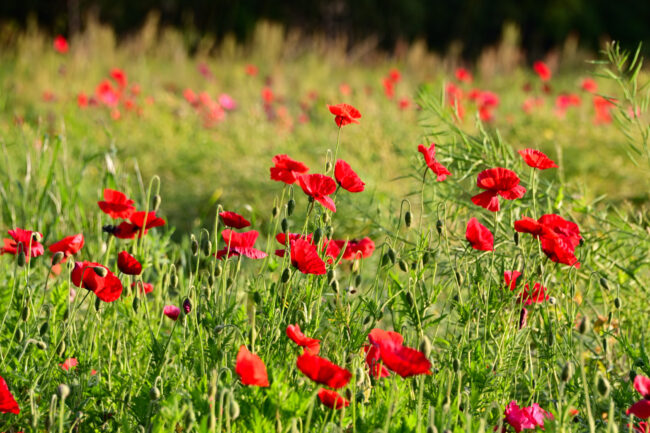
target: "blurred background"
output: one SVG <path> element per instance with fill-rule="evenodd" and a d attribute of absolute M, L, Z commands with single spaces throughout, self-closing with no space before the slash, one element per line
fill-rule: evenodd
<path fill-rule="evenodd" d="M 289 29 L 299 29 L 304 36 L 316 33 L 330 37 L 344 37 L 351 46 L 364 41 L 384 50 L 393 51 L 401 45 L 423 40 L 433 51 L 445 53 L 449 49 L 466 60 L 476 59 L 484 49 L 500 40 L 504 24 L 515 23 L 521 31 L 521 46 L 529 59 L 540 57 L 550 49 L 561 44 L 569 37 L 577 38 L 582 49 L 595 50 L 607 39 L 613 38 L 622 42 L 624 46 L 644 42 L 646 53 L 650 46 L 650 0 L 552 0 L 548 1 L 516 0 L 293 0 L 278 1 L 258 0 L 137 0 L 27 0 L 21 1 L 9 0 L 0 2 L 0 22 L 3 27 L 26 27 L 30 21 L 56 34 L 70 36 L 82 30 L 89 14 L 113 28 L 118 37 L 125 37 L 141 28 L 150 13 L 158 13 L 161 26 L 172 26 L 182 31 L 189 49 L 196 49 L 202 36 L 208 34 L 218 41 L 233 34 L 240 43 L 251 38 L 259 20 L 269 20 L 283 25 Z"/>

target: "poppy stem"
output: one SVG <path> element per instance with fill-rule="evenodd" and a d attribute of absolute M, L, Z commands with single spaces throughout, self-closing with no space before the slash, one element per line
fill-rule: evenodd
<path fill-rule="evenodd" d="M 426 165 L 425 168 L 422 179 L 421 192 L 421 208 L 418 226 L 421 228 L 422 226 L 422 221 L 424 210 L 424 193 L 426 176 L 429 169 Z"/>
<path fill-rule="evenodd" d="M 535 168 L 531 168 L 530 183 L 530 187 L 532 191 L 533 209 L 533 218 L 537 219 L 537 208 L 536 193 L 537 189 L 536 180 L 536 170 Z"/>
<path fill-rule="evenodd" d="M 341 131 L 342 127 L 340 125 L 339 127 L 337 137 L 337 142 L 335 151 L 334 156 L 334 164 L 336 163 L 340 141 Z"/>

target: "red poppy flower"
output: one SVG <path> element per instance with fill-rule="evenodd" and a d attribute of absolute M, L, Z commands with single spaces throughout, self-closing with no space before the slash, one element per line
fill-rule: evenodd
<path fill-rule="evenodd" d="M 118 254 L 118 267 L 121 272 L 128 275 L 139 275 L 142 271 L 142 266 L 136 258 L 131 255 L 126 251 L 123 251 Z"/>
<path fill-rule="evenodd" d="M 566 220 L 558 215 L 552 214 L 548 214 L 541 217 L 536 222 L 533 218 L 525 217 L 520 220 L 516 221 L 514 227 L 517 232 L 530 233 L 536 238 L 540 239 L 542 250 L 551 261 L 579 268 L 580 264 L 574 254 L 576 248 L 579 244 L 582 238 L 578 226 L 574 223 Z"/>
<path fill-rule="evenodd" d="M 387 77 L 383 79 L 382 84 L 384 88 L 384 92 L 386 96 L 388 99 L 392 99 L 394 96 L 395 92 L 394 87 L 395 89 L 395 83 L 389 78 Z M 337 124 L 338 126 L 338 121 Z"/>
<path fill-rule="evenodd" d="M 319 353 L 320 347 L 320 340 L 312 338 L 306 337 L 301 331 L 299 325 L 288 325 L 286 331 L 286 335 L 299 346 L 303 347 L 311 353 L 315 355 Z"/>
<path fill-rule="evenodd" d="M 633 426 L 633 428 L 636 432 L 641 433 L 650 433 L 650 423 L 644 422 L 639 422 L 638 425 Z M 628 428 L 632 427 L 629 423 Z"/>
<path fill-rule="evenodd" d="M 236 360 L 235 372 L 240 376 L 241 381 L 244 385 L 264 387 L 269 387 L 268 377 L 265 365 L 261 358 L 249 351 L 245 345 L 241 345 Z"/>
<path fill-rule="evenodd" d="M 68 371 L 78 365 L 78 360 L 75 358 L 69 358 L 59 365 L 63 370 Z"/>
<path fill-rule="evenodd" d="M 85 288 L 95 293 L 96 296 L 105 302 L 112 302 L 116 300 L 121 296 L 123 289 L 120 279 L 113 274 L 107 267 L 98 263 L 84 261 L 82 262 L 76 262 L 71 274 L 71 280 L 75 286 Z M 103 277 L 96 272 L 95 268 L 101 268 L 105 269 L 106 273 Z"/>
<path fill-rule="evenodd" d="M 154 289 L 154 288 L 153 284 L 145 282 L 138 281 L 131 283 L 131 288 L 135 289 L 137 287 L 139 288 L 141 293 L 146 294 L 151 293 Z"/>
<path fill-rule="evenodd" d="M 302 163 L 294 160 L 284 154 L 274 156 L 272 161 L 275 165 L 270 168 L 270 176 L 272 180 L 283 182 L 289 184 L 295 183 L 301 175 L 308 172 L 308 167 Z"/>
<path fill-rule="evenodd" d="M 536 61 L 533 65 L 533 68 L 535 72 L 543 82 L 549 81 L 552 75 L 551 72 L 549 68 L 544 62 L 540 61 Z"/>
<path fill-rule="evenodd" d="M 266 253 L 253 247 L 259 234 L 259 232 L 255 230 L 241 233 L 233 231 L 229 229 L 222 230 L 222 237 L 226 246 L 217 252 L 217 258 L 222 259 L 227 253 L 229 257 L 243 255 L 252 259 L 260 259 L 266 257 Z"/>
<path fill-rule="evenodd" d="M 431 374 L 431 363 L 422 352 L 402 345 L 403 339 L 400 334 L 393 332 L 389 332 L 376 328 L 370 332 L 368 337 L 371 344 L 379 349 L 381 360 L 386 367 L 403 377 L 407 377 L 420 374 Z"/>
<path fill-rule="evenodd" d="M 273 92 L 271 88 L 269 87 L 264 87 L 262 90 L 261 95 L 264 102 L 267 105 L 272 103 L 275 97 Z"/>
<path fill-rule="evenodd" d="M 558 167 L 554 161 L 553 161 L 541 151 L 533 149 L 525 149 L 517 151 L 522 157 L 527 165 L 533 168 L 536 168 L 540 170 L 545 170 L 551 168 L 556 168 Z"/>
<path fill-rule="evenodd" d="M 522 303 L 527 306 L 536 303 L 541 303 L 549 299 L 549 295 L 547 295 L 546 291 L 547 289 L 539 283 L 535 283 L 532 290 L 530 288 L 528 284 L 525 285 L 525 289 L 519 294 L 518 298 L 518 302 Z"/>
<path fill-rule="evenodd" d="M 305 236 L 297 233 L 287 233 L 289 234 L 281 233 L 276 234 L 276 240 L 281 244 L 285 246 L 289 246 L 291 241 L 299 239 L 303 239 L 307 241 L 313 245 L 312 236 L 310 233 Z M 283 258 L 286 252 L 283 248 L 275 250 L 275 255 Z"/>
<path fill-rule="evenodd" d="M 446 177 L 451 175 L 447 168 L 446 168 L 440 163 L 435 159 L 435 143 L 431 143 L 430 147 L 426 148 L 423 144 L 418 145 L 418 150 L 423 156 L 425 160 L 426 165 L 430 168 L 437 177 L 437 181 L 444 181 Z"/>
<path fill-rule="evenodd" d="M 336 212 L 336 207 L 334 201 L 329 195 L 335 192 L 336 188 L 336 182 L 331 177 L 320 174 L 308 174 L 299 177 L 298 181 L 304 192 L 325 207 L 333 212 Z"/>
<path fill-rule="evenodd" d="M 367 258 L 371 256 L 375 249 L 375 244 L 369 237 L 365 237 L 360 240 L 353 239 L 348 241 L 340 240 L 333 241 L 337 246 L 340 249 L 345 246 L 345 250 L 342 258 L 346 260 L 353 260 L 361 258 Z"/>
<path fill-rule="evenodd" d="M 388 73 L 387 77 L 390 81 L 394 83 L 398 83 L 401 79 L 401 74 L 399 70 L 395 68 L 392 68 Z"/>
<path fill-rule="evenodd" d="M 352 169 L 348 163 L 343 160 L 337 160 L 335 167 L 335 177 L 338 184 L 344 189 L 350 192 L 361 192 L 364 190 L 365 184 L 359 177 Z"/>
<path fill-rule="evenodd" d="M 124 239 L 132 239 L 136 237 L 140 237 L 147 234 L 150 229 L 157 227 L 164 226 L 166 223 L 164 219 L 157 217 L 155 211 L 147 212 L 142 211 L 132 213 L 128 220 L 131 222 L 121 222 L 112 232 L 117 238 Z"/>
<path fill-rule="evenodd" d="M 376 378 L 388 377 L 390 373 L 386 367 L 380 362 L 380 352 L 379 348 L 373 345 L 366 345 L 362 348 L 366 354 L 365 361 L 367 366 L 370 371 L 370 375 Z"/>
<path fill-rule="evenodd" d="M 290 241 L 290 246 L 291 264 L 304 274 L 309 274 L 322 275 L 326 273 L 325 262 L 319 257 L 317 247 L 308 241 L 300 238 L 295 240 Z"/>
<path fill-rule="evenodd" d="M 322 404 L 330 408 L 335 409 L 340 409 L 344 407 L 349 407 L 350 402 L 335 391 L 322 388 L 318 393 L 318 396 Z"/>
<path fill-rule="evenodd" d="M 516 287 L 518 278 L 522 275 L 521 272 L 515 270 L 513 271 L 504 271 L 504 280 L 506 285 L 511 291 L 515 289 Z"/>
<path fill-rule="evenodd" d="M 593 105 L 595 112 L 594 124 L 607 124 L 612 122 L 611 110 L 615 105 L 616 99 L 609 99 L 598 95 L 594 95 L 593 100 Z"/>
<path fill-rule="evenodd" d="M 586 78 L 582 81 L 581 86 L 581 88 L 585 91 L 590 93 L 594 93 L 598 91 L 598 86 L 595 80 L 591 78 Z"/>
<path fill-rule="evenodd" d="M 48 248 L 51 253 L 63 252 L 64 256 L 60 263 L 64 263 L 69 257 L 75 254 L 80 251 L 84 244 L 84 238 L 83 234 L 78 234 L 66 237 L 59 241 L 49 246 Z"/>
<path fill-rule="evenodd" d="M 110 189 L 104 189 L 103 195 L 105 200 L 98 202 L 100 209 L 114 219 L 122 218 L 123 219 L 127 219 L 135 212 L 135 208 L 133 205 L 134 201 L 127 198 L 127 197 L 124 193 Z"/>
<path fill-rule="evenodd" d="M 511 426 L 518 433 L 525 429 L 535 429 L 539 426 L 543 431 L 544 427 L 544 418 L 554 419 L 552 414 L 544 410 L 536 403 L 528 407 L 524 407 L 520 408 L 515 401 L 511 401 L 506 408 L 504 412 L 504 421 Z"/>
<path fill-rule="evenodd" d="M 180 308 L 174 305 L 166 305 L 163 309 L 163 314 L 168 317 L 174 321 L 177 321 L 181 311 Z"/>
<path fill-rule="evenodd" d="M 69 46 L 68 42 L 65 37 L 61 35 L 57 35 L 54 39 L 53 44 L 54 50 L 61 54 L 65 54 L 69 51 Z"/>
<path fill-rule="evenodd" d="M 258 69 L 255 65 L 251 64 L 247 64 L 245 67 L 245 73 L 250 76 L 256 76 L 258 73 Z"/>
<path fill-rule="evenodd" d="M 309 350 L 305 350 L 302 355 L 297 358 L 297 366 L 300 371 L 312 380 L 320 384 L 336 389 L 343 387 L 348 384 L 352 374 L 347 370 L 336 365 L 326 359 L 313 354 Z"/>
<path fill-rule="evenodd" d="M 634 380 L 634 388 L 640 393 L 643 398 L 632 405 L 625 413 L 629 415 L 632 414 L 637 417 L 642 419 L 646 419 L 650 417 L 650 378 L 641 375 L 637 375 Z"/>
<path fill-rule="evenodd" d="M 498 195 L 508 200 L 512 200 L 520 198 L 524 196 L 526 190 L 523 186 L 519 185 L 520 180 L 514 172 L 505 168 L 497 167 L 498 168 L 487 169 L 478 174 L 477 183 L 478 187 L 487 190 L 471 198 L 473 203 L 495 213 L 500 209 Z"/>
<path fill-rule="evenodd" d="M 13 229 L 15 230 L 8 230 L 8 234 L 12 237 L 4 239 L 4 246 L 0 250 L 0 255 L 9 254 L 16 255 L 22 250 L 25 254 L 26 261 L 29 262 L 30 257 L 36 257 L 41 256 L 44 252 L 44 247 L 37 239 L 42 239 L 42 234 L 38 232 L 35 232 L 18 228 Z M 27 250 L 29 247 L 29 253 Z"/>
<path fill-rule="evenodd" d="M 335 115 L 335 123 L 340 127 L 347 125 L 351 123 L 359 123 L 358 119 L 362 117 L 359 111 L 354 107 L 348 104 L 338 104 L 336 105 L 327 105 L 328 108 L 331 114 Z"/>
<path fill-rule="evenodd" d="M 472 74 L 466 68 L 460 67 L 456 69 L 455 74 L 456 79 L 460 82 L 472 83 L 473 79 Z"/>
<path fill-rule="evenodd" d="M 226 227 L 230 227 L 234 228 L 239 229 L 247 227 L 252 224 L 242 216 L 234 212 L 227 211 L 219 213 L 219 215 L 221 220 Z"/>
<path fill-rule="evenodd" d="M 127 86 L 127 78 L 125 73 L 122 69 L 116 68 L 115 68 L 110 71 L 110 75 L 113 80 L 117 83 L 119 88 L 124 90 Z"/>
<path fill-rule="evenodd" d="M 115 89 L 110 81 L 106 79 L 101 82 L 96 88 L 95 93 L 98 100 L 99 101 L 109 107 L 114 107 L 118 105 L 120 96 L 117 90 Z"/>
<path fill-rule="evenodd" d="M 482 251 L 492 251 L 494 248 L 494 238 L 491 232 L 475 218 L 471 218 L 467 224 L 466 233 L 466 239 L 474 249 Z"/>
<path fill-rule="evenodd" d="M 0 412 L 6 413 L 20 414 L 20 409 L 15 399 L 10 391 L 6 382 L 4 378 L 0 375 Z"/>

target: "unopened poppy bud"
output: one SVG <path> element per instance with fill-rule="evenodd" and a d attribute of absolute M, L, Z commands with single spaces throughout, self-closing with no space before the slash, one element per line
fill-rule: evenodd
<path fill-rule="evenodd" d="M 325 171 L 326 173 L 330 171 L 332 168 L 332 163 L 329 161 L 326 162 L 326 167 Z"/>
<path fill-rule="evenodd" d="M 286 268 L 283 272 L 281 276 L 281 282 L 284 283 L 288 282 L 291 277 L 291 270 L 288 268 Z"/>
<path fill-rule="evenodd" d="M 95 300 L 95 304 L 94 304 L 96 312 L 97 311 L 101 310 L 100 309 L 101 304 L 101 300 L 98 296 Z"/>
<path fill-rule="evenodd" d="M 320 227 L 316 229 L 313 234 L 313 242 L 314 244 L 318 244 L 322 238 L 323 234 L 323 231 Z"/>
<path fill-rule="evenodd" d="M 64 400 L 69 396 L 70 392 L 70 388 L 65 384 L 60 384 L 57 388 L 57 395 L 58 395 L 60 399 Z"/>
<path fill-rule="evenodd" d="M 609 395 L 610 389 L 610 384 L 608 380 L 601 374 L 598 374 L 597 385 L 597 389 L 600 395 L 605 398 Z"/>
<path fill-rule="evenodd" d="M 602 341 L 603 349 L 606 354 L 608 346 L 608 345 L 606 336 L 603 336 Z"/>
<path fill-rule="evenodd" d="M 614 304 L 617 309 L 620 309 L 622 304 L 621 303 L 621 299 L 618 297 L 617 296 L 614 300 Z"/>
<path fill-rule="evenodd" d="M 578 330 L 580 334 L 584 334 L 588 331 L 589 327 L 589 321 L 587 316 L 583 316 L 583 317 L 579 325 Z"/>
<path fill-rule="evenodd" d="M 386 252 L 382 257 L 381 262 L 382 266 L 388 265 L 390 262 L 390 258 L 388 252 Z"/>
<path fill-rule="evenodd" d="M 412 213 L 409 211 L 408 210 L 405 214 L 405 224 L 407 228 L 410 228 L 412 223 Z"/>
<path fill-rule="evenodd" d="M 49 328 L 49 324 L 48 322 L 44 322 L 41 326 L 39 330 L 39 335 L 42 336 L 43 336 L 48 332 Z"/>
<path fill-rule="evenodd" d="M 236 420 L 239 417 L 240 413 L 240 407 L 238 403 L 233 399 L 232 399 L 230 403 L 230 416 L 232 420 Z"/>
<path fill-rule="evenodd" d="M 443 226 L 443 222 L 441 220 L 437 220 L 436 225 L 436 229 L 439 235 L 441 235 Z"/>
<path fill-rule="evenodd" d="M 633 369 L 631 369 L 628 374 L 630 382 L 634 382 L 635 379 L 637 375 L 635 370 Z"/>
<path fill-rule="evenodd" d="M 274 218 L 278 216 L 279 212 L 279 208 L 276 206 L 275 205 L 272 209 L 272 215 Z"/>
<path fill-rule="evenodd" d="M 339 285 L 338 280 L 334 279 L 330 284 L 330 285 L 332 289 L 335 293 L 339 293 Z"/>
<path fill-rule="evenodd" d="M 64 257 L 64 253 L 61 251 L 57 251 L 52 257 L 52 264 L 53 266 L 58 264 L 62 261 Z"/>
<path fill-rule="evenodd" d="M 139 299 L 136 295 L 133 300 L 132 305 L 133 310 L 137 313 L 139 308 L 140 302 L 140 297 Z"/>
<path fill-rule="evenodd" d="M 93 269 L 96 274 L 102 278 L 106 277 L 108 272 L 108 270 L 104 267 L 100 266 L 97 266 L 93 267 Z"/>
<path fill-rule="evenodd" d="M 208 280 L 208 284 L 211 288 L 214 284 L 215 280 L 214 281 L 214 276 L 211 274 L 209 274 L 208 277 L 207 282 Z"/>
<path fill-rule="evenodd" d="M 556 298 L 551 296 L 552 297 L 549 297 L 548 301 L 550 305 L 555 305 L 557 303 L 557 299 Z"/>
<path fill-rule="evenodd" d="M 461 274 L 457 271 L 455 271 L 456 281 L 457 279 L 458 284 L 462 284 L 463 283 L 463 279 Z"/>
<path fill-rule="evenodd" d="M 211 252 L 212 246 L 212 244 L 210 240 L 205 240 L 202 244 L 202 251 L 205 256 L 209 256 Z"/>
<path fill-rule="evenodd" d="M 406 261 L 402 259 L 400 260 L 399 261 L 399 268 L 404 272 L 408 272 L 409 268 L 409 267 Z"/>
<path fill-rule="evenodd" d="M 547 342 L 548 346 L 552 346 L 555 344 L 556 338 L 555 333 L 551 331 L 547 333 Z"/>
<path fill-rule="evenodd" d="M 325 229 L 325 233 L 327 237 L 331 238 L 333 233 L 333 227 L 331 225 L 327 225 Z"/>
<path fill-rule="evenodd" d="M 566 383 L 567 382 L 572 378 L 574 371 L 573 364 L 570 362 L 566 362 L 562 370 L 561 375 L 561 380 Z"/>
<path fill-rule="evenodd" d="M 296 203 L 294 199 L 290 199 L 287 204 L 287 215 L 290 216 L 292 215 L 295 209 L 295 207 Z"/>
<path fill-rule="evenodd" d="M 65 340 L 61 340 L 61 341 L 58 346 L 56 352 L 58 356 L 63 356 L 65 352 L 66 348 L 66 345 Z"/>
<path fill-rule="evenodd" d="M 427 427 L 426 432 L 429 433 L 438 433 L 438 429 L 433 423 L 428 426 Z"/>
<path fill-rule="evenodd" d="M 423 265 L 427 265 L 429 262 L 431 258 L 431 254 L 427 251 L 425 251 L 422 256 L 422 263 Z"/>
<path fill-rule="evenodd" d="M 361 285 L 362 279 L 361 275 L 359 274 L 357 274 L 355 278 L 355 282 L 354 283 L 356 287 L 359 287 Z"/>
<path fill-rule="evenodd" d="M 177 275 L 174 272 L 170 277 L 170 283 L 172 287 L 172 288 L 176 288 L 178 284 L 179 280 Z"/>
<path fill-rule="evenodd" d="M 519 326 L 520 331 L 523 327 L 525 327 L 527 321 L 528 311 L 526 308 L 522 308 L 520 311 Z"/>
<path fill-rule="evenodd" d="M 183 302 L 183 309 L 185 312 L 185 314 L 189 314 L 191 312 L 192 308 L 191 301 L 190 302 L 189 298 L 185 298 L 185 299 Z"/>
<path fill-rule="evenodd" d="M 262 297 L 259 291 L 254 291 L 252 296 L 255 303 L 259 305 L 262 301 Z"/>
<path fill-rule="evenodd" d="M 193 256 L 196 256 L 198 254 L 199 246 L 198 242 L 194 236 L 195 235 L 192 235 L 191 240 L 191 249 Z"/>
<path fill-rule="evenodd" d="M 519 232 L 516 232 L 515 230 L 513 238 L 514 240 L 515 245 L 518 246 L 519 244 Z"/>
<path fill-rule="evenodd" d="M 226 280 L 226 287 L 231 287 L 234 281 L 231 277 L 228 277 Z"/>
<path fill-rule="evenodd" d="M 157 212 L 161 204 L 162 199 L 160 195 L 156 194 L 155 194 L 153 198 L 153 210 Z"/>
<path fill-rule="evenodd" d="M 36 346 L 40 349 L 44 351 L 47 349 L 47 345 L 44 341 L 40 340 L 36 342 Z"/>
<path fill-rule="evenodd" d="M 30 310 L 28 306 L 26 306 L 22 309 L 21 316 L 21 317 L 23 321 L 27 321 L 29 318 L 30 314 Z"/>
<path fill-rule="evenodd" d="M 603 277 L 601 277 L 599 281 L 600 284 L 603 289 L 608 290 L 609 290 L 608 280 Z"/>
<path fill-rule="evenodd" d="M 283 233 L 287 233 L 289 228 L 288 224 L 288 220 L 285 218 L 284 217 L 281 221 L 281 228 Z"/>
<path fill-rule="evenodd" d="M 456 372 L 460 371 L 460 367 L 461 367 L 460 361 L 458 358 L 454 358 L 452 362 L 452 367 L 454 372 Z"/>
<path fill-rule="evenodd" d="M 222 268 L 221 264 L 217 264 L 217 265 L 214 272 L 215 276 L 218 277 L 221 275 L 223 269 Z"/>
<path fill-rule="evenodd" d="M 161 395 L 161 393 L 158 387 L 157 386 L 153 386 L 150 390 L 150 399 L 151 401 L 155 401 L 159 399 Z"/>
<path fill-rule="evenodd" d="M 424 356 L 428 358 L 430 355 L 432 348 L 431 342 L 427 336 L 424 336 L 421 342 L 419 347 L 420 351 L 424 354 Z"/>
<path fill-rule="evenodd" d="M 334 280 L 336 275 L 335 276 L 335 272 L 333 269 L 329 269 L 327 272 L 327 279 L 328 283 L 330 283 Z"/>
<path fill-rule="evenodd" d="M 15 340 L 19 343 L 23 341 L 24 335 L 23 331 L 19 328 L 17 328 L 15 333 L 14 336 Z"/>
<path fill-rule="evenodd" d="M 17 257 L 17 265 L 20 267 L 24 267 L 26 263 L 26 256 L 23 250 L 22 249 L 18 252 Z"/>
<path fill-rule="evenodd" d="M 407 291 L 405 295 L 406 303 L 407 303 L 409 307 L 413 307 L 414 303 L 414 299 L 412 293 Z"/>

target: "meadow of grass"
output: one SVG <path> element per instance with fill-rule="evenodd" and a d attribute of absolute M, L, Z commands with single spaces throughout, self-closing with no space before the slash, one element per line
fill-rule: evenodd
<path fill-rule="evenodd" d="M 111 31 L 96 24 L 71 40 L 67 53 L 54 51 L 51 38 L 33 30 L 0 34 L 0 142 L 2 146 L 0 224 L 1 230 L 26 229 L 42 234 L 26 238 L 45 246 L 45 255 L 29 259 L 8 247 L 0 262 L 0 372 L 21 411 L 0 414 L 0 431 L 187 431 L 309 432 L 314 431 L 515 431 L 536 427 L 505 408 L 514 400 L 522 407 L 540 404 L 545 431 L 624 431 L 640 422 L 626 411 L 644 396 L 634 390 L 634 378 L 650 375 L 650 361 L 646 352 L 648 305 L 648 155 L 647 74 L 635 68 L 639 61 L 610 47 L 609 56 L 580 53 L 569 43 L 546 58 L 554 75 L 546 82 L 522 62 L 511 30 L 471 68 L 473 82 L 463 82 L 455 73 L 461 62 L 453 56 L 435 57 L 417 43 L 387 57 L 364 45 L 347 49 L 343 41 L 304 40 L 269 24 L 260 25 L 253 41 L 240 46 L 228 38 L 218 47 L 206 38 L 190 56 L 184 46 L 191 35 L 159 30 L 154 23 L 118 45 Z M 334 176 L 334 160 L 345 159 L 366 184 L 363 193 L 335 192 L 336 213 L 309 199 L 298 184 L 288 185 L 268 178 L 273 156 L 283 154 L 306 164 L 311 172 Z M 280 258 L 275 235 L 281 232 L 311 234 L 314 243 L 370 238 L 376 247 L 366 258 L 325 260 L 325 275 L 305 274 L 288 252 Z M 303 350 L 287 337 L 287 326 L 297 324 L 307 336 L 321 340 L 319 355 L 348 370 L 351 379 L 337 391 L 350 405 L 335 411 L 320 403 L 321 388 L 295 365 Z M 580 266 L 552 262 L 532 235 L 514 232 L 515 221 L 554 213 L 579 225 L 581 241 L 573 247 Z M 106 226 L 120 224 L 97 207 L 105 188 L 123 191 L 139 210 L 153 210 L 167 222 L 138 239 L 120 239 Z M 472 203 L 480 171 L 501 166 L 517 172 L 527 193 L 515 200 L 500 199 L 501 210 L 494 213 Z M 216 252 L 230 247 L 217 211 L 238 211 L 261 234 L 254 246 L 268 254 L 259 261 L 242 255 L 217 260 Z M 121 280 L 122 296 L 109 302 L 74 284 L 74 262 L 97 262 L 85 268 L 103 282 L 104 266 Z M 235 365 L 242 344 L 263 360 L 269 386 L 250 386 Z M 75 256 L 54 267 L 48 245 L 77 233 L 86 240 Z M 465 238 L 469 218 L 475 218 L 494 235 L 493 251 L 476 251 Z M 338 127 L 326 104 L 350 103 L 362 113 L 358 123 Z M 541 171 L 527 166 L 517 151 L 526 148 L 543 150 L 559 167 Z M 436 142 L 436 157 L 452 174 L 438 182 L 417 147 Z M 363 347 L 376 349 L 393 372 L 381 379 L 369 371 Z M 368 337 L 376 328 L 400 333 L 413 351 Z M 126 250 L 142 263 L 142 274 L 126 275 L 116 258 Z M 397 367 L 424 358 L 431 366 L 411 376 Z M 523 273 L 514 291 L 503 280 L 507 270 Z M 548 296 L 526 296 L 524 285 L 544 286 Z M 182 310 L 176 321 L 164 313 L 166 305 Z M 153 291 L 145 295 L 133 284 L 152 283 Z M 597 89 L 583 87 L 586 78 L 594 78 Z M 0 413 L 6 397 L 0 388 Z M 401 361 L 388 358 L 394 349 Z M 599 95 L 616 99 L 608 104 Z"/>

